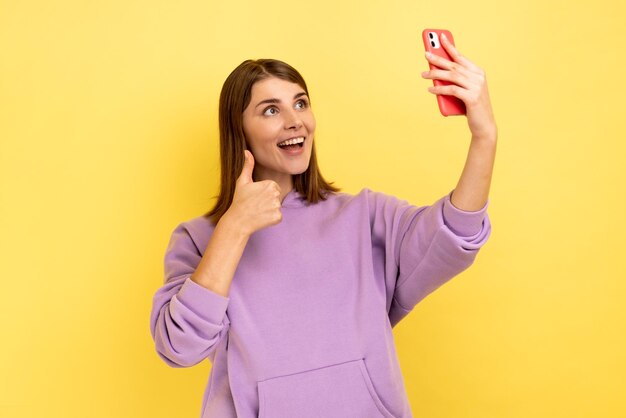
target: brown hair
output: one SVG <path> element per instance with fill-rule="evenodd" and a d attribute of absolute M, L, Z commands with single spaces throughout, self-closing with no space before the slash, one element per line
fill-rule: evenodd
<path fill-rule="evenodd" d="M 214 207 L 205 216 L 210 218 L 215 225 L 231 205 L 234 194 L 236 181 L 242 170 L 244 162 L 244 151 L 246 147 L 246 142 L 243 126 L 243 112 L 250 103 L 252 87 L 256 82 L 271 77 L 275 77 L 295 83 L 302 87 L 310 99 L 306 84 L 299 72 L 285 62 L 272 59 L 245 60 L 228 76 L 221 90 L 219 105 L 220 156 L 221 168 L 221 182 L 219 195 Z M 325 181 L 318 168 L 314 140 L 309 165 L 304 173 L 292 176 L 295 190 L 303 195 L 305 200 L 311 203 L 316 203 L 321 200 L 325 200 L 328 192 L 338 192 L 340 189 Z"/>

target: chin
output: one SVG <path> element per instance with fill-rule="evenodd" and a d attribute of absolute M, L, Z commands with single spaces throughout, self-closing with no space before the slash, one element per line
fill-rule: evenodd
<path fill-rule="evenodd" d="M 308 167 L 308 164 L 306 167 L 298 169 L 295 169 L 289 170 L 289 173 L 292 175 L 299 175 L 307 171 Z"/>
<path fill-rule="evenodd" d="M 291 174 L 296 175 L 302 174 L 302 173 L 306 172 L 309 167 L 310 162 L 310 158 L 307 158 L 306 164 L 300 165 L 301 164 L 297 164 L 301 167 L 298 168 L 294 168 L 294 170 L 292 170 Z"/>

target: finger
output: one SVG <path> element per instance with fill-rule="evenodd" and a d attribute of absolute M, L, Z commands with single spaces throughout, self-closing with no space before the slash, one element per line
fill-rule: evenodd
<path fill-rule="evenodd" d="M 244 150 L 244 155 L 245 159 L 241 174 L 237 180 L 238 183 L 243 184 L 247 184 L 253 182 L 252 175 L 255 163 L 254 158 L 251 152 L 247 150 Z"/>
<path fill-rule="evenodd" d="M 485 84 L 485 78 L 484 73 L 477 74 L 466 69 L 457 67 L 455 70 L 440 70 L 436 68 L 429 71 L 422 72 L 421 74 L 424 79 L 438 79 L 448 81 L 468 89 L 478 88 L 484 84 Z"/>
<path fill-rule="evenodd" d="M 447 37 L 444 33 L 441 37 L 442 44 L 446 50 L 453 60 L 453 61 L 457 62 L 473 72 L 476 72 L 481 69 L 471 61 L 465 57 L 461 54 Z"/>
<path fill-rule="evenodd" d="M 446 70 L 456 72 L 468 78 L 473 73 L 459 63 L 454 62 L 440 56 L 430 53 L 426 53 L 426 57 L 429 62 L 435 67 L 431 70 Z"/>
<path fill-rule="evenodd" d="M 459 58 L 461 58 L 461 55 L 456 48 L 443 32 L 441 35 L 441 43 L 452 59 L 454 61 L 458 61 Z"/>
<path fill-rule="evenodd" d="M 440 69 L 451 70 L 455 64 L 455 63 L 447 59 L 435 54 L 426 51 L 425 55 L 427 60 L 432 64 Z"/>
<path fill-rule="evenodd" d="M 432 79 L 443 80 L 448 81 L 461 86 L 465 88 L 469 88 L 472 84 L 471 79 L 463 74 L 466 70 L 463 70 L 463 72 L 457 71 L 450 71 L 434 69 L 426 72 L 422 72 L 422 77 L 426 79 Z"/>
<path fill-rule="evenodd" d="M 468 90 L 465 89 L 456 85 L 446 85 L 442 86 L 432 86 L 428 88 L 428 91 L 434 94 L 441 95 L 448 95 L 456 97 L 463 101 L 465 103 L 468 99 Z"/>
<path fill-rule="evenodd" d="M 476 76 L 483 77 L 485 73 L 479 68 L 477 66 L 475 71 L 467 67 L 460 63 L 451 61 L 442 57 L 430 53 L 426 53 L 426 57 L 429 62 L 438 69 L 442 69 L 457 72 L 467 78 L 472 80 L 476 79 Z"/>

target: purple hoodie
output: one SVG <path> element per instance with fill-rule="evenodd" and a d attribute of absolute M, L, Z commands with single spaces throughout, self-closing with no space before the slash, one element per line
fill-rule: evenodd
<path fill-rule="evenodd" d="M 486 206 L 477 212 L 462 211 L 451 205 L 449 194 L 429 206 L 416 207 L 389 195 L 364 189 L 356 196 L 343 193 L 332 194 L 324 201 L 309 205 L 294 189 L 287 194 L 282 205 L 282 222 L 258 231 L 249 238 L 226 298 L 191 281 L 190 277 L 199 263 L 211 236 L 214 227 L 206 217 L 198 217 L 182 223 L 174 230 L 165 255 L 165 283 L 154 295 L 150 326 L 159 356 L 171 367 L 190 367 L 209 357 L 212 367 L 202 405 L 201 417 L 280 418 L 412 417 L 391 330 L 419 301 L 472 264 L 480 248 L 489 238 L 491 227 Z"/>

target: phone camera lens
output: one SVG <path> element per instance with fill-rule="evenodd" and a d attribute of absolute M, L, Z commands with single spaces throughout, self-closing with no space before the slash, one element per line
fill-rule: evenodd
<path fill-rule="evenodd" d="M 431 41 L 431 46 L 434 47 L 435 47 L 435 42 Z"/>
<path fill-rule="evenodd" d="M 430 40 L 431 39 L 435 38 L 434 37 L 433 33 L 429 33 Z"/>

